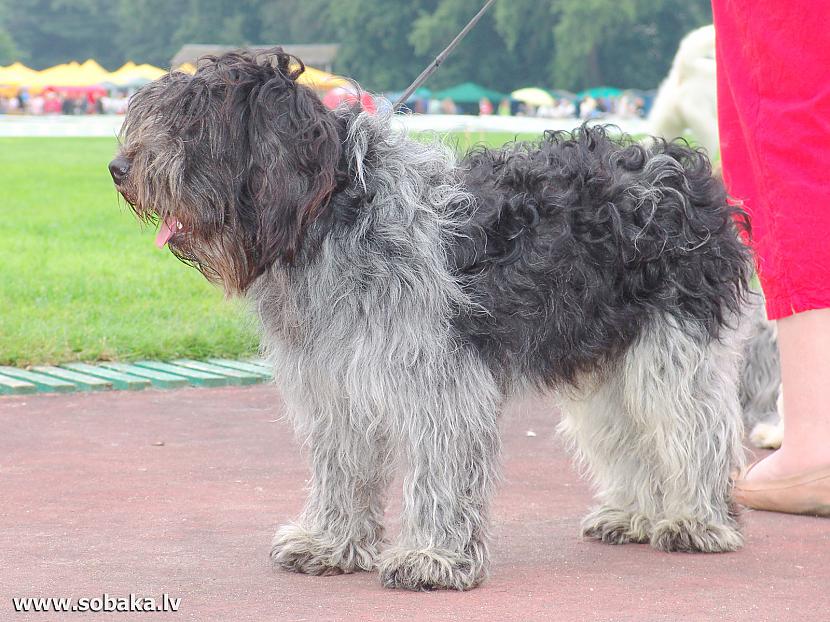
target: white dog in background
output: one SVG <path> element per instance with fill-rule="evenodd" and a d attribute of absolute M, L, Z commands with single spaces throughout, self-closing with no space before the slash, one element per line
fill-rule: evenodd
<path fill-rule="evenodd" d="M 763 421 L 755 424 L 750 434 L 750 440 L 755 447 L 770 449 L 776 449 L 780 448 L 784 437 L 783 389 L 779 388 L 779 395 L 777 401 L 777 410 L 778 418 L 776 423 L 774 418 L 769 421 Z"/>
<path fill-rule="evenodd" d="M 749 337 L 746 344 L 741 377 L 740 395 L 745 427 L 750 430 L 749 439 L 754 446 L 761 448 L 778 449 L 782 443 L 784 431 L 780 362 L 777 339 L 777 322 L 768 320 L 759 296 L 751 307 L 748 319 L 751 325 Z"/>
<path fill-rule="evenodd" d="M 685 36 L 679 46 L 669 73 L 659 89 L 648 118 L 652 134 L 671 140 L 689 131 L 696 142 L 707 150 L 710 158 L 714 158 L 719 150 L 717 115 L 715 42 L 714 26 L 708 25 L 692 31 Z"/>

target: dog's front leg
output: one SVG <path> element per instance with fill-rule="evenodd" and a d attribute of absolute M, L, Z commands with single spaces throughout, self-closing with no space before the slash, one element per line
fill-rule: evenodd
<path fill-rule="evenodd" d="M 416 590 L 445 589 L 465 590 L 476 586 L 485 578 L 488 569 L 487 536 L 489 503 L 496 477 L 499 446 L 497 423 L 497 409 L 492 388 L 478 385 L 465 387 L 456 385 L 438 395 L 420 395 L 415 411 L 409 413 L 403 432 L 404 440 L 408 445 L 409 469 L 404 481 L 404 502 L 402 528 L 399 542 L 383 554 L 380 566 L 381 582 L 386 587 Z"/>
<path fill-rule="evenodd" d="M 371 432 L 358 425 L 344 413 L 321 408 L 306 421 L 312 466 L 311 489 L 304 511 L 296 522 L 282 526 L 276 533 L 270 556 L 275 566 L 306 574 L 327 575 L 375 569 L 383 533 L 383 501 L 390 475 L 388 442 L 377 430 Z"/>

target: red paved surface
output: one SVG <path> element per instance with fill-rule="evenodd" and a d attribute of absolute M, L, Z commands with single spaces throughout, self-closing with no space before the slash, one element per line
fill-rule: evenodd
<path fill-rule="evenodd" d="M 11 596 L 83 596 L 140 594 L 159 597 L 162 592 L 183 598 L 179 614 L 110 614 L 106 619 L 175 620 L 648 620 L 830 620 L 830 521 L 756 512 L 745 516 L 748 544 L 740 553 L 713 556 L 659 553 L 643 545 L 611 546 L 580 541 L 577 526 L 590 501 L 589 488 L 575 475 L 554 433 L 555 415 L 537 403 L 520 407 L 505 421 L 505 479 L 495 503 L 492 577 L 483 587 L 468 593 L 412 593 L 383 590 L 373 573 L 321 578 L 271 571 L 266 559 L 274 526 L 293 517 L 301 507 L 307 469 L 286 422 L 278 421 L 281 405 L 274 387 L 263 386 L 241 389 L 200 389 L 0 398 L 0 620 L 98 619 L 92 614 L 42 616 L 12 613 Z M 394 494 L 389 514 L 394 517 L 399 504 Z"/>

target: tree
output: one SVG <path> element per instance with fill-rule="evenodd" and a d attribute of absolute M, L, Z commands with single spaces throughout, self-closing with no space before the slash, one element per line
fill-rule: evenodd
<path fill-rule="evenodd" d="M 165 0 L 119 0 L 117 9 L 119 25 L 118 30 L 118 42 L 122 49 L 123 56 L 138 63 L 145 62 L 166 68 L 179 46 L 174 40 L 174 34 L 180 25 L 182 9 L 181 5 Z"/>
<path fill-rule="evenodd" d="M 552 75 L 555 81 L 576 89 L 603 84 L 622 87 L 633 86 L 644 88 L 654 88 L 666 73 L 679 41 L 686 32 L 705 23 L 712 23 L 710 0 L 617 0 L 611 3 L 606 0 L 558 0 L 560 14 L 555 28 L 556 52 Z"/>
<path fill-rule="evenodd" d="M 187 5 L 178 18 L 179 26 L 172 37 L 178 46 L 187 43 L 212 43 L 239 46 L 259 42 L 259 12 L 263 3 L 259 0 L 238 0 L 231 2 L 224 0 L 188 0 Z"/>
<path fill-rule="evenodd" d="M 333 0 L 283 0 L 278 3 L 268 1 L 262 2 L 258 12 L 260 21 L 260 42 L 274 44 L 307 43 L 325 43 L 336 42 L 332 22 L 328 17 Z"/>
<path fill-rule="evenodd" d="M 566 88 L 577 89 L 602 84 L 604 77 L 599 60 L 600 50 L 604 42 L 617 30 L 630 28 L 636 18 L 639 0 L 616 0 L 612 3 L 607 0 L 559 0 L 555 7 L 557 15 L 554 36 L 556 41 L 552 77 L 555 84 L 562 85 Z"/>
<path fill-rule="evenodd" d="M 711 3 L 707 0 L 691 1 L 687 0 L 653 0 L 640 10 L 637 18 L 629 28 L 615 30 L 599 49 L 598 62 L 603 71 L 603 81 L 614 86 L 646 88 L 655 88 L 667 74 L 679 42 L 690 30 L 712 22 Z"/>
<path fill-rule="evenodd" d="M 0 22 L 0 65 L 6 65 L 18 60 L 19 54 L 12 38 L 2 25 Z"/>
<path fill-rule="evenodd" d="M 413 23 L 421 13 L 432 8 L 434 0 L 414 0 L 410 2 L 393 4 L 385 0 L 340 0 L 331 2 L 328 15 L 336 42 L 341 46 L 336 61 L 335 70 L 354 77 L 370 90 L 403 90 L 420 72 L 428 61 L 424 52 L 416 52 L 409 42 L 409 33 Z"/>
<path fill-rule="evenodd" d="M 495 18 L 493 13 L 487 12 L 430 81 L 431 88 L 440 88 L 466 81 L 478 82 L 495 89 L 509 90 L 516 82 L 516 69 L 518 62 L 511 56 L 503 39 L 495 30 Z M 415 22 L 409 38 L 416 51 L 430 61 L 451 41 L 481 7 L 480 0 L 440 0 L 436 8 L 428 13 L 423 13 Z"/>
<path fill-rule="evenodd" d="M 19 59 L 19 52 L 13 39 L 6 28 L 7 18 L 7 12 L 5 3 L 0 0 L 0 65 L 7 65 Z"/>
<path fill-rule="evenodd" d="M 555 21 L 554 3 L 537 0 L 514 0 L 510 2 L 499 2 L 493 8 L 497 31 L 504 41 L 507 51 L 514 60 L 516 65 L 513 72 L 516 77 L 516 87 L 535 85 L 543 86 L 549 84 L 549 70 L 553 60 L 554 39 L 553 32 Z"/>
<path fill-rule="evenodd" d="M 36 68 L 41 68 L 70 60 L 83 60 L 92 57 L 111 69 L 123 62 L 123 55 L 114 38 L 117 28 L 117 15 L 115 3 L 96 0 L 28 0 L 24 2 L 5 1 L 6 19 L 6 29 L 13 34 L 22 58 Z"/>

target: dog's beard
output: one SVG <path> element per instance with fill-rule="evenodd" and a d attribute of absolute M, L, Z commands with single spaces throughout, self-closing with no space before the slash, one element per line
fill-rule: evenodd
<path fill-rule="evenodd" d="M 184 263 L 199 270 L 209 282 L 220 285 L 228 296 L 243 293 L 246 284 L 250 282 L 253 261 L 243 240 L 228 232 L 206 236 L 202 236 L 198 230 L 189 230 L 185 224 L 181 229 L 175 229 L 166 244 L 174 256 Z M 170 220 L 165 225 L 163 221 L 157 238 L 157 243 L 169 234 Z"/>
<path fill-rule="evenodd" d="M 167 247 L 174 256 L 187 265 L 195 268 L 210 282 L 222 287 L 227 296 L 241 294 L 250 283 L 253 270 L 252 243 L 246 242 L 247 238 L 243 229 L 234 225 L 221 210 L 198 210 L 181 200 L 173 200 L 165 195 L 154 197 L 155 189 L 153 182 L 140 186 L 129 183 L 117 189 L 139 221 L 158 229 L 155 238 L 155 245 L 160 249 Z"/>

